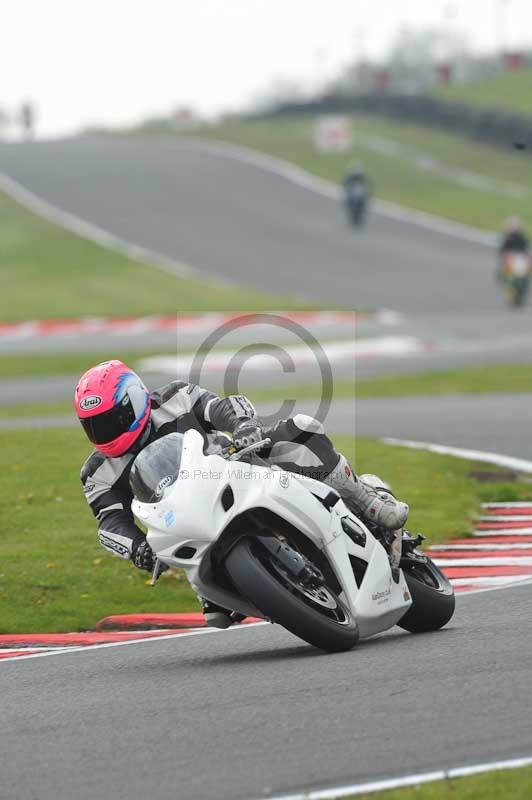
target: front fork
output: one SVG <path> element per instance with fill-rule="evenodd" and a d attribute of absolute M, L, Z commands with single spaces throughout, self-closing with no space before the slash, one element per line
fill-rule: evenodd
<path fill-rule="evenodd" d="M 402 554 L 402 550 L 403 528 L 401 528 L 390 532 L 389 558 L 392 573 L 392 577 L 395 583 L 399 583 L 400 575 L 400 565 Z"/>
<path fill-rule="evenodd" d="M 388 553 L 392 575 L 395 583 L 399 583 L 401 560 L 406 553 L 413 550 L 419 546 L 425 538 L 421 533 L 414 537 L 402 528 L 392 531 L 384 532 L 382 538 L 385 543 L 385 547 Z"/>

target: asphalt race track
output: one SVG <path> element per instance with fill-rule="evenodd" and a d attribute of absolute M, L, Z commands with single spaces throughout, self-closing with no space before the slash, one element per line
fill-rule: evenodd
<path fill-rule="evenodd" d="M 527 754 L 532 751 L 530 684 L 532 595 L 529 586 L 462 598 L 450 627 L 439 633 L 414 636 L 397 630 L 378 637 L 345 654 L 323 655 L 278 628 L 267 626 L 5 663 L 2 667 L 2 796 L 8 798 L 117 798 L 154 798 L 249 799 L 299 788 L 347 783 Z"/>
<path fill-rule="evenodd" d="M 486 278 L 494 271 L 487 249 L 419 228 L 413 233 L 410 225 L 375 217 L 369 235 L 363 234 L 354 246 L 354 235 L 333 201 L 256 167 L 210 152 L 200 145 L 169 140 L 86 138 L 66 141 L 0 146 L 0 170 L 47 200 L 123 238 L 165 254 L 203 270 L 270 291 L 319 299 L 326 302 L 377 307 L 387 306 L 410 312 L 420 312 L 420 297 L 425 311 L 496 310 L 501 302 Z"/>
<path fill-rule="evenodd" d="M 448 367 L 455 363 L 532 360 L 531 308 L 510 314 L 494 279 L 494 252 L 488 247 L 457 235 L 446 234 L 374 213 L 367 228 L 359 233 L 349 228 L 337 200 L 302 187 L 277 174 L 241 161 L 212 145 L 171 139 L 132 139 L 84 137 L 73 140 L 0 145 L 0 171 L 44 199 L 120 237 L 187 264 L 203 272 L 257 288 L 335 304 L 371 308 L 389 307 L 405 314 L 404 322 L 395 329 L 397 333 L 447 341 L 449 348 L 439 356 L 361 364 L 361 373 L 391 371 Z M 131 348 L 159 346 L 164 338 L 130 337 Z M 95 337 L 90 346 L 105 350 L 106 341 Z"/>
<path fill-rule="evenodd" d="M 334 785 L 531 754 L 532 744 L 530 680 L 532 592 L 530 586 L 461 597 L 452 623 L 440 633 L 415 637 L 397 630 L 364 643 L 350 653 L 324 656 L 278 628 L 266 626 L 3 663 L 1 795 L 7 798 L 129 798 L 148 794 L 153 798 L 255 798 L 309 787 Z M 84 139 L 0 147 L 0 169 L 48 200 L 123 237 L 199 267 L 260 288 L 361 305 L 393 308 L 405 313 L 409 329 L 474 339 L 528 336 L 530 308 L 516 315 L 505 310 L 493 281 L 493 255 L 486 247 L 376 215 L 358 239 L 346 226 L 336 202 L 255 167 L 210 153 L 201 146 L 175 142 Z M 530 457 L 532 453 L 522 430 L 530 430 L 527 396 L 365 401 L 357 405 L 356 432 L 436 441 Z M 331 425 L 350 426 L 349 408 L 339 403 L 332 410 Z M 480 349 L 472 360 L 484 361 Z"/>

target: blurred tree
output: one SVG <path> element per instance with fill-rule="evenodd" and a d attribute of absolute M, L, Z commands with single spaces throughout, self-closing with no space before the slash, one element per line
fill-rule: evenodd
<path fill-rule="evenodd" d="M 312 86 L 303 86 L 298 81 L 277 78 L 265 89 L 255 95 L 250 104 L 253 111 L 262 112 L 267 111 L 280 105 L 286 102 L 295 102 L 309 100 L 314 93 Z"/>
<path fill-rule="evenodd" d="M 426 90 L 438 81 L 437 65 L 445 64 L 451 67 L 453 79 L 463 80 L 470 77 L 472 69 L 477 62 L 470 53 L 467 35 L 460 29 L 444 22 L 441 27 L 426 29 L 414 29 L 403 25 L 391 43 L 388 56 L 377 65 L 359 56 L 333 80 L 327 88 L 330 93 L 354 94 L 372 91 L 375 87 L 375 74 L 386 70 L 390 75 L 390 88 L 394 91 L 414 92 Z M 484 73 L 487 68 L 482 60 L 479 64 Z M 494 62 L 493 57 L 490 62 L 491 69 Z"/>
<path fill-rule="evenodd" d="M 33 138 L 35 134 L 35 108 L 32 102 L 27 101 L 22 104 L 20 110 L 19 119 L 22 131 L 22 136 L 29 139 Z"/>
<path fill-rule="evenodd" d="M 393 77 L 393 86 L 402 91 L 411 92 L 422 91 L 434 83 L 436 65 L 440 63 L 452 64 L 456 73 L 463 72 L 466 64 L 470 59 L 467 36 L 457 29 L 441 28 L 418 30 L 404 26 L 399 31 L 391 46 L 386 65 Z"/>

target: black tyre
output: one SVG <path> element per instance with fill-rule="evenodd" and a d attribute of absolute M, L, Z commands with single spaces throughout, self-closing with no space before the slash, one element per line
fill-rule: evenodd
<path fill-rule="evenodd" d="M 514 301 L 514 305 L 517 309 L 521 307 L 525 304 L 526 296 L 526 287 L 522 288 L 517 288 L 515 291 Z"/>
<path fill-rule="evenodd" d="M 452 617 L 455 609 L 455 598 L 453 589 L 448 580 L 433 562 L 428 557 L 421 561 L 405 558 L 401 564 L 412 599 L 412 606 L 397 624 L 402 628 L 413 633 L 428 632 L 438 630 L 448 623 Z"/>
<path fill-rule="evenodd" d="M 240 592 L 251 601 L 265 616 L 278 623 L 295 635 L 318 648 L 330 652 L 348 651 L 357 643 L 359 635 L 356 622 L 351 613 L 340 601 L 329 587 L 325 586 L 315 589 L 310 589 L 289 573 L 270 551 L 257 540 L 246 538 L 237 543 L 225 560 L 225 567 L 231 579 Z"/>

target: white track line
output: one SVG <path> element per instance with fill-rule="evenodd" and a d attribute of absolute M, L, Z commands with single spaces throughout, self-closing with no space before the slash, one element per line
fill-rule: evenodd
<path fill-rule="evenodd" d="M 478 588 L 468 590 L 464 592 L 458 592 L 456 599 L 461 602 L 469 597 L 484 593 L 512 589 L 519 587 L 532 585 L 532 576 L 511 576 L 502 583 L 495 583 L 491 580 L 487 578 L 480 582 L 472 579 L 468 580 L 463 579 L 461 583 L 450 583 L 458 589 L 460 585 L 470 586 L 475 584 Z"/>
<path fill-rule="evenodd" d="M 513 515 L 495 515 L 481 516 L 479 521 L 484 522 L 519 522 L 528 521 L 532 522 L 532 515 L 520 514 Z"/>
<path fill-rule="evenodd" d="M 430 547 L 429 553 L 441 551 L 482 551 L 491 552 L 499 550 L 508 551 L 532 550 L 532 542 L 526 543 L 514 543 L 478 544 L 473 539 L 471 544 L 450 544 L 434 545 Z"/>
<path fill-rule="evenodd" d="M 532 508 L 532 501 L 517 501 L 511 502 L 496 502 L 482 503 L 482 508 L 490 509 L 491 508 Z"/>
<path fill-rule="evenodd" d="M 220 140 L 210 141 L 198 139 L 185 139 L 186 144 L 192 144 L 216 155 L 221 155 L 278 175 L 298 186 L 336 200 L 341 200 L 341 188 L 336 184 L 312 174 L 302 168 L 282 159 L 264 154 L 247 147 L 234 145 Z M 376 212 L 382 216 L 404 223 L 416 226 L 451 237 L 492 248 L 497 244 L 497 234 L 409 208 L 385 200 L 374 200 L 373 205 Z"/>
<path fill-rule="evenodd" d="M 146 266 L 151 266 L 176 277 L 194 276 L 214 281 L 220 284 L 234 285 L 235 282 L 227 278 L 210 273 L 119 237 L 104 229 L 58 207 L 37 195 L 6 174 L 0 172 L 0 190 L 31 212 L 85 239 L 125 256 L 131 260 Z"/>
<path fill-rule="evenodd" d="M 532 473 L 532 461 L 508 456 L 491 452 L 460 448 L 432 443 L 399 439 L 386 437 L 381 440 L 387 444 L 406 447 L 412 449 L 420 449 L 443 455 L 448 455 L 467 460 L 489 463 L 511 469 L 519 472 Z"/>
<path fill-rule="evenodd" d="M 495 588 L 510 588 L 508 584 L 523 583 L 532 583 L 532 575 L 525 575 L 504 576 L 472 577 L 454 578 L 449 581 L 454 586 L 473 585 L 486 586 L 492 586 Z M 461 594 L 461 597 L 466 596 Z"/>
<path fill-rule="evenodd" d="M 355 783 L 339 787 L 313 790 L 304 790 L 298 793 L 270 796 L 270 800 L 333 800 L 351 795 L 359 795 L 419 785 L 449 779 L 468 777 L 488 772 L 521 768 L 532 765 L 532 757 L 517 758 L 440 770 L 430 772 L 413 774 L 386 779 L 363 783 Z"/>
<path fill-rule="evenodd" d="M 480 530 L 478 529 L 473 532 L 473 537 L 479 537 L 477 538 L 496 536 L 530 536 L 532 533 L 532 527 L 528 527 L 526 528 L 514 528 L 492 529 Z"/>
<path fill-rule="evenodd" d="M 226 633 L 231 633 L 256 627 L 269 625 L 270 623 L 263 621 L 231 627 L 224 631 L 213 628 L 206 628 L 196 629 L 185 632 L 168 634 L 124 641 L 103 643 L 91 645 L 67 646 L 48 651 L 49 652 L 35 653 L 9 658 L 0 659 L 0 668 L 2 663 L 13 661 L 18 661 L 61 655 L 118 647 L 149 642 L 156 642 L 171 639 L 181 639 L 193 636 Z M 27 649 L 33 649 L 30 645 Z"/>
<path fill-rule="evenodd" d="M 38 651 L 47 651 L 53 648 L 50 646 L 32 645 L 21 647 L 22 646 L 15 647 L 17 646 L 6 648 L 0 648 L 0 654 L 2 655 L 6 653 L 20 653 L 25 650 Z"/>
<path fill-rule="evenodd" d="M 527 556 L 517 557 L 492 557 L 455 558 L 439 558 L 433 559 L 435 563 L 438 567 L 480 567 L 503 566 L 513 566 L 528 567 L 532 566 L 532 557 Z"/>
<path fill-rule="evenodd" d="M 340 340 L 323 342 L 322 349 L 327 361 L 334 364 L 357 359 L 386 357 L 391 358 L 404 358 L 433 350 L 429 343 L 410 336 L 387 336 L 354 340 Z M 277 370 L 279 366 L 279 356 L 258 351 L 254 354 L 250 352 L 240 353 L 234 348 L 208 353 L 202 364 L 202 369 L 214 372 L 223 372 L 230 366 L 245 366 L 249 370 L 258 371 Z M 148 357 L 140 361 L 138 368 L 142 371 L 175 376 L 189 374 L 197 358 L 197 354 L 186 354 L 181 356 L 171 356 L 165 355 Z M 292 345 L 283 346 L 283 359 L 296 366 L 316 363 L 317 354 L 306 345 Z"/>

